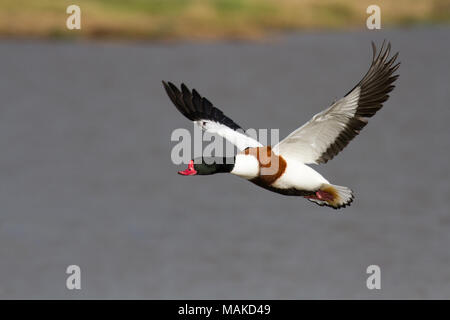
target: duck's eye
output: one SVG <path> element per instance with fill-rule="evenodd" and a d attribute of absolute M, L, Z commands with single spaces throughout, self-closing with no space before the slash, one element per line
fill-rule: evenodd
<path fill-rule="evenodd" d="M 203 122 L 203 126 L 206 126 L 206 122 L 204 120 Z"/>

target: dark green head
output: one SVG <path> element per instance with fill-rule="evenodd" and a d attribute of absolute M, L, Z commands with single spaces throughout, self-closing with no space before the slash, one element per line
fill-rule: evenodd
<path fill-rule="evenodd" d="M 178 171 L 179 174 L 188 176 L 193 175 L 210 175 L 218 173 L 224 173 L 231 172 L 234 167 L 234 158 L 205 158 L 197 158 L 190 161 L 187 169 L 183 171 Z"/>

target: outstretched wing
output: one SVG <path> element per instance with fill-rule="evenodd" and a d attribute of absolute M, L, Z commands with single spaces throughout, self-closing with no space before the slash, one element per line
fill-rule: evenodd
<path fill-rule="evenodd" d="M 386 47 L 384 42 L 378 54 L 374 43 L 372 41 L 373 55 L 372 64 L 364 77 L 349 93 L 325 110 L 317 114 L 308 122 L 290 134 L 272 149 L 278 154 L 296 159 L 306 164 L 313 163 L 317 164 L 324 163 L 336 156 L 360 131 L 368 123 L 368 118 L 372 117 L 389 97 L 388 93 L 394 89 L 393 83 L 399 76 L 393 74 L 399 67 L 400 63 L 393 65 L 399 53 L 388 59 L 391 47 L 390 42 Z"/>
<path fill-rule="evenodd" d="M 245 134 L 243 129 L 232 120 L 226 116 L 217 108 L 212 105 L 212 103 L 205 98 L 200 96 L 198 92 L 194 89 L 191 91 L 183 84 L 181 84 L 181 91 L 171 82 L 162 81 L 165 89 L 170 99 L 181 113 L 187 118 L 191 120 L 207 132 L 219 135 L 235 145 L 239 150 L 243 150 L 249 147 L 259 147 L 263 144 Z"/>

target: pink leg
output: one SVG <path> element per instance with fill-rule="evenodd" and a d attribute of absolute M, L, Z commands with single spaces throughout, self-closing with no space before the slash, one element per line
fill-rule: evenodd
<path fill-rule="evenodd" d="M 325 201 L 330 201 L 334 200 L 334 199 L 333 195 L 327 192 L 322 190 L 319 190 L 315 192 L 315 195 L 307 196 L 304 197 L 306 198 L 315 199 Z"/>

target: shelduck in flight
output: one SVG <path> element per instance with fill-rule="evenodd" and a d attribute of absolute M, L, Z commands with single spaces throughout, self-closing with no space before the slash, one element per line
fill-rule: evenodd
<path fill-rule="evenodd" d="M 401 63 L 395 63 L 398 53 L 389 58 L 391 45 L 384 42 L 378 54 L 372 41 L 373 57 L 369 70 L 359 83 L 342 98 L 323 111 L 315 115 L 312 119 L 274 146 L 264 146 L 256 140 L 245 134 L 241 127 L 225 115 L 209 101 L 198 93 L 195 89 L 191 91 L 182 83 L 180 91 L 173 83 L 162 82 L 169 97 L 179 111 L 207 132 L 219 135 L 234 144 L 240 152 L 235 156 L 234 161 L 216 161 L 211 163 L 210 159 L 199 159 L 191 160 L 187 169 L 178 173 L 182 175 L 207 175 L 228 172 L 244 178 L 268 190 L 285 195 L 301 196 L 321 206 L 327 206 L 337 209 L 350 205 L 354 198 L 351 188 L 331 184 L 320 174 L 306 164 L 324 164 L 339 153 L 360 131 L 388 98 L 394 87 L 393 83 L 400 75 L 393 75 Z"/>

